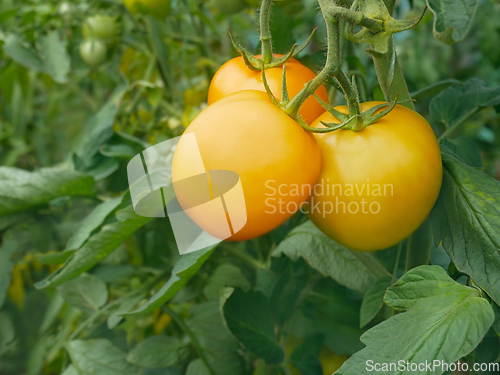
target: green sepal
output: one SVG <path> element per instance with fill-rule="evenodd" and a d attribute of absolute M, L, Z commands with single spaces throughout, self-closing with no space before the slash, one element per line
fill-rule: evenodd
<path fill-rule="evenodd" d="M 232 34 L 230 29 L 228 27 L 230 39 L 233 46 L 236 50 L 243 58 L 245 63 L 248 68 L 254 71 L 258 71 L 262 69 L 260 68 L 261 64 L 261 60 L 255 57 L 238 42 L 235 40 Z"/>
<path fill-rule="evenodd" d="M 341 121 L 344 122 L 348 120 L 349 116 L 335 109 L 331 104 L 327 103 L 320 98 L 315 94 L 313 94 L 313 96 L 320 104 L 324 109 L 330 113 L 335 117 Z"/>
<path fill-rule="evenodd" d="M 311 41 L 316 30 L 316 27 L 310 35 L 306 41 L 297 48 L 297 44 L 294 44 L 289 52 L 282 56 L 277 58 L 273 57 L 272 61 L 264 66 L 266 69 L 270 68 L 279 67 L 283 65 L 291 59 L 295 57 L 306 48 Z M 236 50 L 243 58 L 247 67 L 254 71 L 258 71 L 262 69 L 261 59 L 259 59 L 254 56 L 244 47 L 240 43 L 234 39 L 230 29 L 228 27 L 230 39 L 233 46 Z"/>
<path fill-rule="evenodd" d="M 286 80 L 286 69 L 285 65 L 283 65 L 282 72 L 282 84 L 281 88 L 282 94 L 281 99 L 282 97 L 282 104 L 286 104 L 285 105 L 289 103 L 289 98 Z"/>
<path fill-rule="evenodd" d="M 361 31 L 354 33 L 354 25 L 351 23 L 346 23 L 345 31 L 345 35 L 347 39 L 353 42 L 370 44 L 370 48 L 366 50 L 377 58 L 385 56 L 389 51 L 390 40 L 391 40 L 393 34 L 398 33 L 413 28 L 423 17 L 427 8 L 425 6 L 420 16 L 406 20 L 397 20 L 393 18 L 385 5 L 382 3 L 376 8 L 371 5 L 360 5 L 359 10 L 361 13 L 371 18 L 383 20 L 384 30 L 376 33 L 364 27 Z"/>
<path fill-rule="evenodd" d="M 329 131 L 334 131 L 345 127 L 353 121 L 358 115 L 353 115 L 353 116 L 349 118 L 345 121 L 339 124 L 335 123 L 328 123 L 321 121 L 320 122 L 329 129 L 331 130 Z"/>

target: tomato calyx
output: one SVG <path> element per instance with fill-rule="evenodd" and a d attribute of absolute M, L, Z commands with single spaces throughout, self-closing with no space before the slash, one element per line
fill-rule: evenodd
<path fill-rule="evenodd" d="M 335 117 L 341 121 L 341 123 L 327 123 L 320 121 L 326 128 L 322 129 L 325 132 L 329 132 L 341 129 L 346 129 L 358 132 L 382 119 L 394 109 L 396 105 L 407 101 L 398 102 L 399 93 L 397 94 L 394 100 L 390 103 L 383 103 L 372 107 L 362 112 L 350 115 L 340 112 L 331 105 L 325 102 L 315 95 L 316 100 L 330 113 Z"/>
<path fill-rule="evenodd" d="M 234 39 L 230 30 L 229 33 L 233 46 L 243 58 L 246 65 L 250 70 L 257 71 L 264 69 L 278 67 L 282 66 L 288 61 L 296 56 L 305 49 L 312 39 L 316 29 L 314 29 L 308 39 L 297 48 L 297 43 L 293 45 L 290 51 L 282 56 L 275 56 L 273 53 L 273 48 L 270 30 L 270 16 L 273 0 L 262 0 L 260 10 L 260 30 L 261 52 L 261 58 L 256 57 L 248 51 L 238 42 Z"/>
<path fill-rule="evenodd" d="M 256 57 L 251 53 L 242 45 L 238 41 L 234 39 L 230 29 L 228 27 L 231 42 L 236 51 L 241 55 L 244 60 L 246 66 L 251 70 L 256 71 L 260 71 L 264 68 L 266 69 L 278 67 L 282 66 L 291 59 L 294 58 L 304 50 L 308 45 L 311 41 L 317 28 L 313 30 L 307 40 L 298 47 L 298 44 L 294 44 L 289 52 L 281 56 L 273 56 L 270 62 L 265 63 L 263 58 Z"/>

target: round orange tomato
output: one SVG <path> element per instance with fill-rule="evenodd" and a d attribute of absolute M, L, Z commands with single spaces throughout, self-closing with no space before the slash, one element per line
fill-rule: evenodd
<path fill-rule="evenodd" d="M 357 250 L 370 251 L 385 249 L 398 243 L 417 229 L 427 217 L 437 199 L 442 181 L 442 164 L 439 146 L 432 129 L 428 122 L 416 112 L 402 106 L 397 105 L 390 113 L 380 120 L 358 132 L 342 129 L 327 134 L 315 134 L 322 154 L 322 168 L 318 183 L 310 199 L 308 207 L 308 215 L 315 225 L 331 238 L 347 247 Z M 312 127 L 321 127 L 320 121 L 328 123 L 340 123 L 334 116 L 327 112 L 313 122 Z M 360 105 L 363 111 L 376 105 L 381 102 L 371 102 Z M 347 114 L 346 106 L 339 106 L 338 110 Z"/>
<path fill-rule="evenodd" d="M 227 224 L 225 216 L 219 222 L 215 210 L 210 204 L 217 204 L 218 194 L 214 193 L 214 171 L 231 171 L 238 173 L 244 198 L 243 207 L 233 204 L 228 195 L 224 195 L 226 212 L 234 228 L 234 218 L 246 217 L 243 227 L 237 231 L 232 231 L 228 240 L 239 241 L 255 238 L 268 232 L 280 225 L 296 212 L 305 201 L 317 180 L 320 170 L 320 153 L 314 136 L 269 101 L 266 93 L 257 91 L 242 91 L 229 96 L 208 107 L 197 116 L 185 131 L 178 144 L 173 158 L 172 175 L 176 196 L 181 206 L 194 222 L 207 232 L 217 238 L 227 239 L 223 233 Z M 207 179 L 204 175 L 208 176 L 211 191 L 208 199 L 201 197 Z M 202 180 L 189 184 L 189 179 L 193 176 L 201 176 Z M 197 138 L 195 144 L 186 140 L 192 139 L 191 133 Z"/>
<path fill-rule="evenodd" d="M 209 105 L 226 96 L 233 93 L 244 90 L 254 90 L 265 91 L 261 71 L 254 71 L 249 69 L 241 56 L 232 59 L 225 63 L 215 74 L 209 87 L 208 100 Z M 304 85 L 315 77 L 315 73 L 294 59 L 290 59 L 285 65 L 288 94 L 290 99 L 294 98 L 304 87 Z M 325 111 L 322 107 L 311 95 L 304 103 L 301 108 L 299 113 L 305 121 L 309 124 Z M 269 86 L 272 92 L 278 100 L 281 100 L 282 67 L 271 68 L 266 70 L 266 78 Z M 328 100 L 326 89 L 322 86 L 316 90 L 316 94 L 324 101 Z"/>

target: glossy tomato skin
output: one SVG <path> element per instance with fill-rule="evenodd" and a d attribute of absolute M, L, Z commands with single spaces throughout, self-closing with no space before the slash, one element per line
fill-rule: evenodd
<path fill-rule="evenodd" d="M 171 0 L 124 0 L 124 3 L 128 10 L 133 14 L 140 13 L 142 9 L 152 16 L 159 18 L 164 18 L 169 15 L 171 8 Z"/>
<path fill-rule="evenodd" d="M 229 96 L 208 107 L 197 116 L 185 131 L 184 135 L 194 132 L 205 170 L 228 170 L 238 173 L 244 194 L 247 220 L 243 228 L 227 240 L 240 241 L 257 237 L 266 233 L 277 227 L 289 218 L 307 198 L 318 177 L 321 163 L 319 148 L 312 134 L 303 130 L 298 124 L 269 101 L 266 93 L 257 91 L 242 91 Z M 198 173 L 191 160 L 198 150 L 182 146 L 182 136 L 173 158 L 172 176 L 174 182 L 186 177 Z M 185 191 L 178 189 L 174 183 L 177 198 L 183 208 L 190 207 L 190 198 Z M 220 238 L 219 233 L 212 232 L 202 224 L 206 218 L 190 216 L 197 224 L 214 236 Z M 295 185 L 301 187 L 300 191 L 291 191 Z M 278 207 L 281 198 L 283 208 Z M 281 192 L 276 190 L 282 185 Z"/>
<path fill-rule="evenodd" d="M 417 229 L 427 217 L 437 199 L 442 181 L 442 164 L 439 146 L 432 129 L 428 122 L 416 112 L 402 106 L 397 105 L 386 117 L 358 132 L 343 129 L 325 134 L 316 134 L 322 157 L 322 169 L 316 189 L 310 199 L 308 210 L 308 215 L 315 225 L 331 238 L 347 247 L 357 250 L 370 251 L 385 249 L 398 243 Z M 318 118 L 311 126 L 318 127 L 320 121 L 330 123 L 339 121 L 327 112 Z M 381 102 L 362 103 L 363 111 Z M 336 109 L 347 114 L 347 109 L 343 106 Z"/>
<path fill-rule="evenodd" d="M 261 72 L 251 70 L 246 66 L 241 56 L 232 59 L 225 63 L 215 74 L 209 87 L 208 100 L 208 106 L 232 93 L 244 90 L 254 90 L 265 91 Z M 294 59 L 290 59 L 285 65 L 286 70 L 287 86 L 290 99 L 294 97 L 303 89 L 305 84 L 315 77 L 315 73 Z M 322 107 L 311 95 L 304 103 L 299 113 L 308 124 L 312 122 L 325 111 Z M 278 100 L 282 99 L 281 98 L 282 67 L 266 69 L 266 78 L 272 92 Z M 322 86 L 315 92 L 322 100 L 327 101 L 328 99 L 327 93 L 325 88 Z"/>
<path fill-rule="evenodd" d="M 100 65 L 106 56 L 107 49 L 104 43 L 99 40 L 94 40 L 90 39 L 90 40 L 85 41 L 80 45 L 79 49 L 80 55 L 82 59 L 85 63 L 91 67 L 96 67 Z"/>

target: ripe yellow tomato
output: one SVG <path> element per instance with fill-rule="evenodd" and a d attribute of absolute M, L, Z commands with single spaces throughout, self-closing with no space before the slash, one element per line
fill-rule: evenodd
<path fill-rule="evenodd" d="M 220 99 L 232 93 L 244 90 L 254 90 L 265 91 L 261 71 L 255 71 L 251 70 L 246 66 L 241 56 L 232 59 L 225 63 L 216 73 L 213 78 L 209 88 L 208 99 L 208 106 Z M 285 65 L 288 94 L 290 99 L 294 98 L 304 87 L 304 85 L 315 77 L 315 73 L 294 59 L 290 59 Z M 322 107 L 312 96 L 306 100 L 301 108 L 299 113 L 308 124 L 312 122 L 325 111 Z M 282 67 L 277 67 L 266 70 L 266 78 L 269 86 L 272 92 L 277 99 L 281 101 Z M 328 99 L 327 93 L 325 88 L 322 86 L 315 92 L 322 100 L 327 101 Z"/>
<path fill-rule="evenodd" d="M 128 10 L 133 14 L 145 12 L 146 13 L 159 18 L 165 18 L 170 13 L 171 7 L 171 0 L 124 0 L 124 3 Z"/>
<path fill-rule="evenodd" d="M 239 232 L 233 233 L 228 240 L 239 241 L 255 238 L 268 232 L 280 225 L 296 212 L 306 200 L 319 175 L 321 161 L 319 149 L 313 135 L 305 130 L 296 122 L 269 101 L 265 92 L 255 91 L 242 91 L 229 96 L 208 107 L 197 116 L 183 134 L 173 157 L 172 174 L 176 196 L 181 206 L 200 227 L 217 238 L 225 238 L 217 231 L 228 223 L 217 222 L 209 212 L 190 214 L 188 208 L 200 205 L 195 200 L 200 198 L 191 193 L 199 186 L 179 186 L 175 181 L 184 181 L 191 176 L 200 175 L 199 162 L 196 155 L 201 155 L 204 170 L 209 172 L 219 170 L 236 172 L 240 179 L 244 197 L 244 212 L 227 210 L 228 214 L 239 218 L 246 213 L 246 223 Z M 183 141 L 190 134 L 194 134 L 197 145 Z"/>
<path fill-rule="evenodd" d="M 331 238 L 347 247 L 357 250 L 372 251 L 384 249 L 396 244 L 408 236 L 420 226 L 428 215 L 437 199 L 442 181 L 442 164 L 439 146 L 432 129 L 428 122 L 416 112 L 402 106 L 397 105 L 390 113 L 380 120 L 358 132 L 344 129 L 324 134 L 315 134 L 322 154 L 322 168 L 318 183 L 310 199 L 308 207 L 308 215 L 315 225 Z M 327 112 L 313 122 L 312 127 L 321 127 L 320 121 L 328 123 L 340 123 L 334 116 Z M 362 103 L 362 111 L 377 105 L 381 102 Z M 337 107 L 340 112 L 347 113 L 345 106 Z"/>

